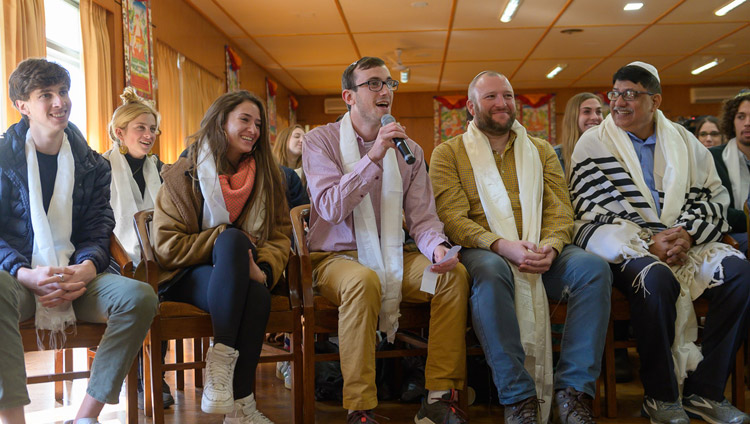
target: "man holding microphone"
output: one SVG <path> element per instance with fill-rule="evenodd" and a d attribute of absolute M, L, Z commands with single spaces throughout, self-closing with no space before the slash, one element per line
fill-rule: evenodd
<path fill-rule="evenodd" d="M 375 356 L 376 330 L 381 330 L 391 342 L 398 328 L 399 302 L 431 302 L 430 336 L 425 374 L 428 394 L 414 420 L 419 424 L 466 422 L 457 410 L 458 401 L 456 388 L 463 386 L 465 375 L 465 327 L 467 312 L 468 274 L 456 257 L 449 254 L 450 245 L 436 214 L 432 188 L 426 171 L 422 149 L 406 135 L 404 128 L 394 121 L 383 125 L 380 119 L 390 114 L 394 92 L 398 87 L 398 81 L 392 79 L 383 59 L 364 57 L 348 66 L 342 76 L 342 97 L 350 109 L 341 121 L 317 128 L 307 134 L 303 152 L 303 164 L 311 200 L 310 230 L 308 236 L 316 290 L 339 307 L 339 336 L 342 374 L 344 378 L 343 405 L 348 411 L 347 423 L 374 423 L 372 411 L 377 405 L 375 378 Z M 395 149 L 400 138 L 413 153 L 414 160 L 410 166 Z M 403 218 L 419 251 L 404 250 Z M 424 282 L 428 287 L 432 276 L 434 295 L 421 290 Z"/>

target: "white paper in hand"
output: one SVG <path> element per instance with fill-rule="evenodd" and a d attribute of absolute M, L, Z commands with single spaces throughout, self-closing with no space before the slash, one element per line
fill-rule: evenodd
<path fill-rule="evenodd" d="M 422 291 L 434 295 L 439 274 L 429 271 L 432 265 L 428 265 L 424 270 L 423 277 L 420 289 Z M 447 253 L 442 260 L 435 264 L 436 265 L 441 264 L 449 260 L 458 254 L 462 246 L 455 245 Z"/>

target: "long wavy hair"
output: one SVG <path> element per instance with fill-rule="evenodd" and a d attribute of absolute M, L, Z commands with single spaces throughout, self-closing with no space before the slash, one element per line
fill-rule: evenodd
<path fill-rule="evenodd" d="M 280 170 L 271 152 L 266 108 L 263 101 L 255 95 L 245 90 L 241 90 L 224 94 L 215 100 L 205 114 L 201 122 L 200 129 L 194 134 L 188 137 L 188 160 L 193 164 L 193 169 L 197 169 L 200 150 L 206 145 L 214 157 L 216 167 L 218 174 L 227 174 L 233 170 L 226 157 L 229 142 L 224 129 L 229 114 L 239 105 L 248 101 L 256 105 L 259 109 L 262 121 L 260 135 L 251 152 L 243 154 L 241 160 L 248 156 L 254 156 L 256 163 L 256 187 L 261 187 L 265 202 L 265 214 L 260 240 L 264 242 L 275 229 L 276 215 L 285 212 L 277 209 L 277 199 L 285 199 L 285 190 Z M 261 190 L 253 190 L 252 201 L 260 200 L 255 198 Z"/>
<path fill-rule="evenodd" d="M 562 149 L 563 161 L 565 169 L 566 179 L 569 179 L 571 174 L 571 158 L 573 150 L 577 142 L 581 135 L 580 129 L 578 125 L 578 119 L 581 104 L 587 100 L 592 99 L 596 99 L 603 106 L 600 98 L 592 93 L 585 92 L 574 95 L 567 103 L 562 123 L 561 141 Z"/>
<path fill-rule="evenodd" d="M 304 134 L 304 129 L 300 124 L 295 124 L 280 131 L 274 144 L 272 152 L 279 164 L 294 169 L 302 167 L 302 159 L 301 155 L 293 165 L 294 166 L 288 166 L 289 158 L 288 160 L 289 154 L 288 143 L 295 129 L 301 129 Z"/>

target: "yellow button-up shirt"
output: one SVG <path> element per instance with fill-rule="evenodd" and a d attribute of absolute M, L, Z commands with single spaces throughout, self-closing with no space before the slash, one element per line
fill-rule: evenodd
<path fill-rule="evenodd" d="M 436 200 L 437 213 L 445 226 L 444 231 L 453 243 L 469 248 L 480 248 L 487 249 L 501 237 L 491 232 L 478 192 L 472 167 L 463 143 L 462 136 L 458 136 L 436 147 L 432 154 L 429 172 Z M 571 242 L 574 220 L 574 215 L 561 165 L 551 145 L 544 140 L 528 137 L 538 149 L 543 171 L 543 208 L 539 246 L 550 245 L 560 253 L 565 245 Z M 513 147 L 517 135 L 511 131 L 509 140 L 503 154 L 494 153 L 495 162 L 512 205 L 516 226 L 520 240 L 523 226 L 515 159 Z"/>

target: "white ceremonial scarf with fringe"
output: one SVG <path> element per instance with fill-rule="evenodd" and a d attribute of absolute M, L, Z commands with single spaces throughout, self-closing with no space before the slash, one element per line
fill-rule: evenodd
<path fill-rule="evenodd" d="M 72 230 L 72 198 L 75 181 L 75 164 L 67 134 L 63 134 L 63 140 L 57 156 L 57 172 L 52 197 L 46 214 L 44 209 L 37 153 L 30 131 L 27 131 L 25 146 L 31 222 L 34 235 L 31 268 L 40 266 L 67 267 L 75 248 L 71 240 Z M 52 308 L 47 308 L 41 305 L 39 297 L 35 295 L 36 301 L 35 323 L 37 331 L 37 341 L 41 351 L 43 343 L 42 336 L 39 330 L 50 330 L 49 346 L 53 349 L 63 349 L 66 340 L 65 329 L 71 325 L 75 325 L 76 318 L 71 301 Z"/>
<path fill-rule="evenodd" d="M 664 195 L 663 207 L 659 216 L 632 142 L 625 131 L 617 127 L 611 115 L 606 118 L 601 125 L 584 133 L 575 148 L 572 160 L 573 173 L 570 185 L 576 217 L 575 243 L 587 250 L 602 257 L 610 263 L 621 263 L 625 266 L 629 260 L 648 256 L 658 260 L 643 269 L 633 282 L 645 296 L 649 295 L 644 283 L 646 274 L 652 267 L 661 265 L 669 268 L 680 283 L 680 292 L 676 304 L 675 338 L 672 347 L 676 377 L 681 386 L 689 371 L 694 370 L 703 357 L 695 342 L 697 335 L 697 322 L 692 302 L 706 289 L 723 283 L 723 269 L 720 262 L 727 256 L 743 257 L 738 251 L 724 244 L 715 242 L 729 227 L 724 218 L 729 197 L 719 179 L 709 153 L 687 130 L 669 121 L 658 109 L 655 114 L 657 140 L 654 157 L 654 174 L 658 190 L 661 182 Z M 693 229 L 694 246 L 687 252 L 688 260 L 684 265 L 670 267 L 650 253 L 647 239 L 651 234 L 676 225 Z"/>
<path fill-rule="evenodd" d="M 525 273 L 509 262 L 514 276 L 516 314 L 525 355 L 525 367 L 535 381 L 537 397 L 545 401 L 541 404 L 543 422 L 549 415 L 552 399 L 553 374 L 549 308 L 541 274 Z M 462 137 L 473 171 L 479 197 L 492 232 L 506 240 L 519 241 L 518 232 L 511 202 L 495 162 L 488 138 L 471 121 Z M 538 244 L 540 240 L 544 177 L 538 150 L 529 138 L 525 128 L 516 120 L 511 129 L 516 135 L 513 147 L 522 213 L 523 228 L 521 232 L 523 240 Z"/>
<path fill-rule="evenodd" d="M 729 140 L 722 152 L 722 158 L 726 166 L 732 188 L 732 192 L 734 204 L 729 206 L 735 209 L 743 210 L 746 201 L 750 192 L 750 172 L 745 162 L 745 155 L 738 150 L 736 137 Z"/>
<path fill-rule="evenodd" d="M 402 226 L 403 192 L 402 179 L 394 149 L 389 148 L 383 161 L 383 174 L 381 190 L 380 215 L 381 234 L 379 234 L 372 202 L 370 195 L 366 195 L 353 211 L 354 226 L 359 262 L 375 271 L 381 283 L 381 306 L 379 318 L 379 330 L 386 333 L 388 342 L 393 343 L 398 326 L 400 314 L 399 306 L 402 298 L 403 262 L 403 248 L 404 234 Z M 361 157 L 356 135 L 348 112 L 341 121 L 339 143 L 344 171 L 350 174 Z"/>
<path fill-rule="evenodd" d="M 143 165 L 143 172 L 146 188 L 142 196 L 125 156 L 115 147 L 110 152 L 108 157 L 112 171 L 110 203 L 114 213 L 115 223 L 115 234 L 136 267 L 141 259 L 139 242 L 133 222 L 133 217 L 137 212 L 154 207 L 154 201 L 161 185 L 161 181 L 158 172 L 156 156 L 146 156 Z"/>
<path fill-rule="evenodd" d="M 197 171 L 200 189 L 204 200 L 202 223 L 202 229 L 210 229 L 222 224 L 232 224 L 223 195 L 214 157 L 208 146 L 208 143 L 204 141 L 200 143 Z M 263 195 L 263 183 L 262 173 L 257 173 L 250 199 L 253 203 L 245 221 L 241 223 L 241 228 L 257 240 L 261 240 L 261 232 L 266 212 L 265 199 Z"/>

